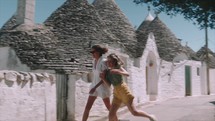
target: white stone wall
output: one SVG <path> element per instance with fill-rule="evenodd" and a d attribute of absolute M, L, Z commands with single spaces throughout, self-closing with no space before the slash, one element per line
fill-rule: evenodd
<path fill-rule="evenodd" d="M 170 98 L 179 97 L 184 97 L 185 95 L 185 66 L 187 65 L 191 67 L 191 94 L 192 96 L 197 95 L 201 95 L 201 62 L 197 61 L 191 61 L 187 60 L 181 61 L 177 63 L 168 62 L 161 59 L 160 58 L 158 54 L 156 44 L 155 44 L 153 35 L 151 34 L 149 37 L 142 57 L 134 60 L 133 62 L 131 59 L 129 63 L 136 63 L 133 65 L 137 65 L 138 66 L 133 66 L 131 65 L 129 69 L 128 67 L 129 72 L 131 72 L 131 76 L 128 83 L 133 92 L 135 96 L 135 103 L 141 103 L 146 102 L 151 100 L 151 98 L 155 98 L 158 101 L 165 100 Z M 156 88 L 154 85 L 157 85 L 157 89 L 157 94 L 153 95 L 154 94 L 147 94 L 147 87 L 148 89 L 146 82 L 146 67 L 147 67 L 150 74 L 148 75 L 149 77 L 149 82 L 151 77 L 155 81 L 151 87 L 152 88 Z M 152 60 L 154 64 L 152 67 L 149 66 L 149 60 Z M 197 75 L 197 66 L 200 70 L 200 75 Z M 154 70 L 150 68 L 156 68 Z"/>
<path fill-rule="evenodd" d="M 191 61 L 185 60 L 178 63 L 174 63 L 174 66 L 172 63 L 164 61 L 162 62 L 160 78 L 159 83 L 160 87 L 159 88 L 159 99 L 164 100 L 169 98 L 178 97 L 184 97 L 185 95 L 185 66 L 191 66 L 191 96 L 197 95 L 201 95 L 201 75 L 197 75 L 197 67 L 201 69 L 201 62 L 195 61 Z"/>
<path fill-rule="evenodd" d="M 183 67 L 176 69 L 173 68 L 175 67 L 172 63 L 162 60 L 161 65 L 161 67 L 159 67 L 160 71 L 159 80 L 159 90 L 158 99 L 161 100 L 165 100 L 169 98 L 176 97 L 180 97 L 185 95 L 185 89 L 184 84 L 185 86 L 183 79 L 184 81 L 184 71 Z"/>
<path fill-rule="evenodd" d="M 71 74 L 69 77 L 68 90 L 68 120 L 70 121 L 77 120 L 75 121 L 80 121 L 82 118 L 83 113 L 86 105 L 89 94 L 89 90 L 90 84 L 88 74 L 90 73 L 83 72 L 85 73 L 75 74 Z M 108 115 L 108 111 L 105 106 L 101 98 L 98 97 L 94 103 L 89 116 L 89 120 L 94 120 L 97 118 L 101 118 L 101 116 L 106 116 Z"/>
<path fill-rule="evenodd" d="M 210 88 L 211 94 L 215 94 L 215 69 L 210 69 L 210 75 L 209 73 L 210 77 Z"/>
<path fill-rule="evenodd" d="M 207 78 L 206 67 L 207 67 L 205 62 L 202 62 L 201 71 L 201 94 L 203 95 L 207 95 L 208 91 L 207 84 Z"/>
<path fill-rule="evenodd" d="M 148 95 L 146 93 L 146 84 L 145 73 L 145 69 L 141 69 L 137 67 L 133 67 L 131 68 L 130 68 L 132 73 L 131 73 L 130 77 L 131 75 L 131 80 L 127 83 L 131 83 L 129 84 L 128 84 L 133 93 L 134 97 L 135 95 L 134 102 L 137 103 L 142 103 L 148 101 Z"/>
<path fill-rule="evenodd" d="M 191 72 L 192 70 L 191 75 L 191 86 L 192 90 L 191 95 L 193 96 L 197 95 L 201 95 L 201 74 L 198 75 L 197 73 L 197 69 L 198 67 L 201 71 L 201 62 L 199 61 L 188 61 L 186 64 L 191 66 Z"/>
<path fill-rule="evenodd" d="M 197 95 L 201 95 L 201 76 L 197 74 L 197 68 L 198 66 L 201 70 L 201 64 L 200 62 L 192 61 L 181 61 L 183 62 L 173 64 L 169 62 L 167 62 L 163 60 L 160 66 L 158 66 L 158 70 L 157 72 L 159 77 L 158 82 L 158 95 L 157 100 L 164 100 L 175 97 L 184 97 L 185 95 L 185 66 L 187 65 L 191 66 L 191 94 L 192 96 Z M 132 82 L 135 83 L 133 88 L 134 94 L 135 94 L 137 98 L 137 102 L 140 102 L 149 101 L 149 97 L 146 93 L 146 82 L 145 68 L 143 67 L 142 69 L 135 67 L 133 67 L 132 71 L 133 73 Z"/>
<path fill-rule="evenodd" d="M 154 81 L 157 81 L 158 77 L 155 77 L 158 75 L 159 71 L 156 67 L 159 66 L 159 61 L 160 59 L 158 54 L 156 45 L 154 39 L 155 39 L 152 33 L 150 33 L 148 37 L 148 38 L 145 49 L 144 48 L 143 56 L 134 60 L 135 65 L 137 65 L 137 68 L 136 66 L 132 66 L 130 72 L 132 72 L 131 75 L 130 83 L 133 83 L 129 85 L 131 88 L 135 97 L 134 102 L 137 103 L 141 103 L 146 102 L 150 100 L 150 96 L 147 94 L 146 77 L 146 67 L 148 68 L 150 75 L 149 73 L 148 81 L 152 81 L 150 79 L 150 77 L 153 77 Z M 149 67 L 150 60 L 151 61 L 152 61 L 154 67 Z M 156 72 L 150 73 L 151 69 L 149 68 L 154 68 L 156 69 L 152 70 Z M 154 85 L 151 85 L 151 89 L 153 86 Z M 152 97 L 152 94 L 151 95 Z"/>
<path fill-rule="evenodd" d="M 207 80 L 208 82 L 207 77 L 207 66 L 205 62 L 202 62 L 201 71 L 201 94 L 204 95 L 208 95 L 208 84 Z M 209 69 L 209 81 L 210 81 L 209 83 L 210 87 L 209 92 L 210 90 L 210 94 L 215 94 L 215 69 Z"/>
<path fill-rule="evenodd" d="M 51 75 L 47 73 L 41 73 L 21 72 L 4 70 L 0 70 L 0 75 L 0 121 L 56 121 L 56 90 L 55 79 L 54 75 Z"/>

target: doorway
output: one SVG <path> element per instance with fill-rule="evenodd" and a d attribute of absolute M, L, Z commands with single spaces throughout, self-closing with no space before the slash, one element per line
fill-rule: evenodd
<path fill-rule="evenodd" d="M 185 96 L 191 96 L 191 67 L 189 66 L 185 66 Z"/>
<path fill-rule="evenodd" d="M 146 71 L 146 94 L 149 95 L 149 99 L 150 101 L 154 101 L 157 100 L 158 90 L 158 75 L 157 70 L 158 66 L 156 62 L 156 57 L 153 52 L 150 52 L 147 59 L 146 68 L 145 67 Z"/>

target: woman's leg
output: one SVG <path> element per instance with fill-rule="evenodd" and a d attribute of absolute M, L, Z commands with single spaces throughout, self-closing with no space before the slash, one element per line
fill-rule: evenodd
<path fill-rule="evenodd" d="M 117 114 L 116 116 L 117 113 L 118 108 L 119 110 L 120 105 L 116 104 L 113 103 L 110 109 L 109 114 L 109 121 L 118 121 Z"/>
<path fill-rule="evenodd" d="M 108 97 L 106 98 L 104 98 L 103 101 L 107 109 L 110 111 L 111 106 L 110 102 L 110 98 Z"/>
<path fill-rule="evenodd" d="M 149 114 L 145 112 L 136 110 L 136 109 L 133 104 L 133 99 L 132 102 L 128 103 L 127 106 L 129 110 L 132 114 L 132 115 L 136 116 L 145 117 L 150 119 L 150 121 L 156 121 L 155 117 L 154 116 Z"/>
<path fill-rule="evenodd" d="M 85 109 L 82 119 L 82 121 L 87 121 L 89 114 L 90 109 L 91 110 L 93 104 L 97 97 L 95 96 L 89 96 L 87 102 L 86 107 L 85 105 Z"/>

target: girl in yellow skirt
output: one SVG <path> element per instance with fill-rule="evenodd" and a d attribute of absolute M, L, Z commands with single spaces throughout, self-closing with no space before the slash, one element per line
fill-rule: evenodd
<path fill-rule="evenodd" d="M 145 112 L 136 110 L 136 109 L 134 106 L 133 101 L 134 97 L 126 83 L 123 80 L 122 76 L 129 76 L 129 73 L 122 67 L 123 63 L 119 57 L 115 54 L 113 53 L 109 55 L 108 54 L 107 61 L 108 69 L 102 73 L 101 72 L 100 76 L 104 83 L 105 83 L 108 85 L 112 84 L 114 88 L 113 93 L 113 97 L 112 104 L 111 108 L 109 112 L 109 121 L 118 121 L 117 116 L 117 111 L 122 103 L 123 103 L 127 106 L 129 111 L 135 116 L 139 116 L 148 118 L 151 121 L 157 121 L 156 117 Z"/>

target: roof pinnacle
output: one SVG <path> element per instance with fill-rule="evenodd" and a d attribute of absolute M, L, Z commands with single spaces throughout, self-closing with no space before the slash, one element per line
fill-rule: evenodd
<path fill-rule="evenodd" d="M 151 11 L 150 6 L 148 6 L 148 14 L 145 20 L 146 21 L 151 21 L 155 18 L 150 14 L 150 9 Z"/>

